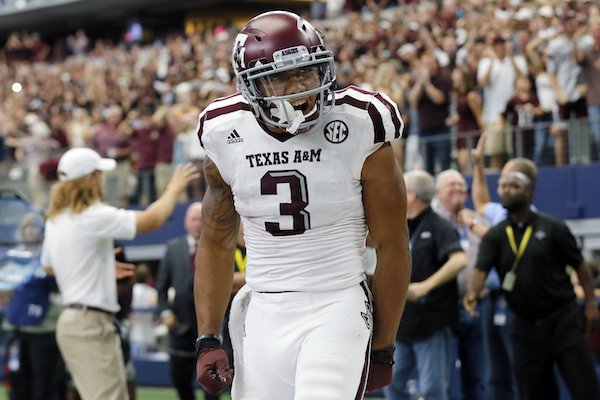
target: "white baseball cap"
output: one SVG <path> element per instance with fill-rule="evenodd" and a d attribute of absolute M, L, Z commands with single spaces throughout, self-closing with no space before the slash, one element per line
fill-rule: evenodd
<path fill-rule="evenodd" d="M 59 161 L 57 170 L 59 179 L 61 181 L 70 181 L 81 178 L 94 172 L 95 171 L 108 171 L 113 170 L 116 166 L 116 160 L 105 158 L 101 158 L 97 152 L 88 148 L 75 148 L 69 150 L 62 155 Z"/>

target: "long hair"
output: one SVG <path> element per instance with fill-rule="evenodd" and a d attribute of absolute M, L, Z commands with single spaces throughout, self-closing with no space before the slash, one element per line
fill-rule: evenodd
<path fill-rule="evenodd" d="M 460 67 L 455 67 L 455 70 L 461 74 L 462 78 L 462 84 L 460 88 L 456 88 L 457 94 L 464 95 L 476 89 L 477 86 L 475 74 L 468 70 L 464 68 Z"/>
<path fill-rule="evenodd" d="M 62 182 L 60 181 L 52 185 L 50 203 L 48 213 L 48 219 L 52 219 L 62 212 L 66 210 L 74 214 L 80 213 L 93 204 L 102 201 L 103 194 L 101 185 L 99 185 L 95 175 L 101 172 L 96 172 L 75 180 Z"/>

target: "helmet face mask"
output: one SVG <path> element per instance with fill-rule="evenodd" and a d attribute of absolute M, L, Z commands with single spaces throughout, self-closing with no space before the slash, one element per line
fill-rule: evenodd
<path fill-rule="evenodd" d="M 303 92 L 312 91 L 320 86 L 320 71 L 318 66 L 313 65 L 295 68 L 284 71 L 272 73 L 268 73 L 264 76 L 252 79 L 256 84 L 257 93 L 264 98 L 275 96 L 284 96 L 291 95 Z M 298 84 L 302 85 L 307 90 L 300 90 L 295 93 L 286 93 L 286 87 L 292 80 L 298 80 Z"/>
<path fill-rule="evenodd" d="M 269 126 L 294 134 L 308 129 L 316 124 L 333 106 L 333 88 L 335 80 L 335 66 L 332 52 L 326 50 L 320 33 L 306 21 L 295 14 L 279 11 L 262 14 L 252 19 L 237 36 L 232 55 L 232 63 L 238 82 L 238 88 L 252 107 L 258 119 Z"/>

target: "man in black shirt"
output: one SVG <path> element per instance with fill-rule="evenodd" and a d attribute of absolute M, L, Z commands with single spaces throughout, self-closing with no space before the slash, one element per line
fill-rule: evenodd
<path fill-rule="evenodd" d="M 498 192 L 502 203 L 508 212 L 508 218 L 488 231 L 481 243 L 476 268 L 471 275 L 468 290 L 464 299 L 464 307 L 471 313 L 475 313 L 475 306 L 486 276 L 492 266 L 497 268 L 509 306 L 516 315 L 512 333 L 515 356 L 515 366 L 521 400 L 559 400 L 559 392 L 553 368 L 556 364 L 574 400 L 600 399 L 600 390 L 591 355 L 584 338 L 580 313 L 567 269 L 568 265 L 575 268 L 585 292 L 586 301 L 585 316 L 593 329 L 599 329 L 600 318 L 593 292 L 590 268 L 584 260 L 571 232 L 563 222 L 549 216 L 530 211 L 534 195 L 535 178 L 520 172 L 512 172 L 501 178 L 498 184 Z"/>
<path fill-rule="evenodd" d="M 456 277 L 467 264 L 466 256 L 460 244 L 458 233 L 454 227 L 431 209 L 430 204 L 435 192 L 433 176 L 423 171 L 411 171 L 404 175 L 407 191 L 407 212 L 412 260 L 411 282 L 408 289 L 407 300 L 397 336 L 392 383 L 384 389 L 387 399 L 392 400 L 408 398 L 406 384 L 414 369 L 418 372 L 420 394 L 425 398 L 433 400 L 447 400 L 451 373 L 454 363 L 450 353 L 453 330 L 458 324 L 458 291 Z"/>

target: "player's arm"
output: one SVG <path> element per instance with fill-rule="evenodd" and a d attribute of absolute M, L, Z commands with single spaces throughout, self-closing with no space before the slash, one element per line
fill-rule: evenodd
<path fill-rule="evenodd" d="M 246 276 L 245 272 L 234 272 L 233 281 L 232 294 L 236 294 L 246 283 Z"/>
<path fill-rule="evenodd" d="M 202 215 L 202 230 L 195 262 L 194 295 L 199 336 L 206 334 L 219 334 L 232 289 L 234 256 L 239 227 L 239 215 L 235 212 L 231 188 L 224 181 L 213 161 L 206 157 L 204 165 L 204 171 L 208 187 L 203 200 Z"/>
<path fill-rule="evenodd" d="M 372 349 L 377 350 L 394 346 L 397 331 L 405 303 L 411 268 L 411 259 L 409 249 L 409 239 L 406 216 L 406 191 L 400 167 L 396 161 L 390 144 L 386 143 L 365 160 L 361 176 L 365 213 L 371 239 L 377 255 L 377 264 L 372 283 L 372 289 L 374 300 L 374 327 Z"/>

